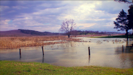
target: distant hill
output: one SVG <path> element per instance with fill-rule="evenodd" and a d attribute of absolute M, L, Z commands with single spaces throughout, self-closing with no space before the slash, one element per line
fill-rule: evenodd
<path fill-rule="evenodd" d="M 0 31 L 0 36 L 30 36 L 32 35 L 23 33 L 19 30 L 12 30 L 8 31 Z"/>
<path fill-rule="evenodd" d="M 58 35 L 59 33 L 46 32 L 41 32 L 33 30 L 29 30 L 19 29 L 17 30 L 21 30 L 19 31 L 26 34 L 35 35 Z"/>
<path fill-rule="evenodd" d="M 20 30 L 21 33 L 33 35 L 46 35 L 42 32 L 41 32 L 33 30 L 27 30 L 21 29 L 17 29 Z"/>
<path fill-rule="evenodd" d="M 37 36 L 50 35 L 58 35 L 60 33 L 56 33 L 46 32 L 41 32 L 33 30 L 29 30 L 21 29 L 17 29 L 19 30 L 15 30 L 5 31 L 0 31 L 0 36 Z"/>

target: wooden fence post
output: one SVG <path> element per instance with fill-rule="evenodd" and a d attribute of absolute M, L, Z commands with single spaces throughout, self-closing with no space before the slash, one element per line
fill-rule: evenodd
<path fill-rule="evenodd" d="M 90 56 L 90 47 L 88 47 L 88 53 Z"/>
<path fill-rule="evenodd" d="M 21 59 L 21 49 L 19 49 L 19 55 Z"/>
<path fill-rule="evenodd" d="M 42 45 L 42 53 L 44 57 L 44 50 Z"/>

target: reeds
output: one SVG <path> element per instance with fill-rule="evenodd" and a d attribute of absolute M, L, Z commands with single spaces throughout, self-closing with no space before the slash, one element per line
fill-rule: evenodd
<path fill-rule="evenodd" d="M 5 49 L 9 48 L 7 49 L 14 48 L 24 47 L 31 46 L 39 46 L 53 44 L 60 43 L 64 43 L 62 42 L 51 42 L 43 43 L 43 41 L 52 41 L 57 40 L 72 41 L 79 41 L 79 39 L 68 38 L 65 36 L 33 36 L 29 37 L 0 37 L 0 49 Z"/>

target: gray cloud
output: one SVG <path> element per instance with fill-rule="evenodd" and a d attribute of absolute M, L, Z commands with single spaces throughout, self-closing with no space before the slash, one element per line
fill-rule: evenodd
<path fill-rule="evenodd" d="M 1 6 L 0 13 L 1 13 L 0 18 L 1 16 L 0 23 L 0 30 L 4 30 L 19 29 L 29 29 L 41 31 L 49 31 L 58 32 L 58 31 L 63 20 L 68 19 L 74 19 L 77 25 L 77 29 L 79 26 L 79 30 L 81 28 L 87 30 L 99 30 L 115 31 L 113 28 L 113 22 L 118 15 L 118 14 L 122 8 L 123 9 L 127 10 L 128 8 L 129 7 L 125 4 L 121 4 L 113 1 L 112 2 L 104 1 L 12 1 L 14 2 L 9 1 L 5 2 L 3 0 L 0 6 Z"/>
<path fill-rule="evenodd" d="M 118 12 L 120 12 L 123 8 L 126 12 L 128 9 L 129 4 L 116 2 L 112 1 L 103 1 L 102 4 L 96 7 L 96 10 L 101 10 L 111 14 L 118 14 Z"/>

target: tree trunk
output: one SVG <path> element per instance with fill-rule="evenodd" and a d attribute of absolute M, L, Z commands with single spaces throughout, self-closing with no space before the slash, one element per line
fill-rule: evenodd
<path fill-rule="evenodd" d="M 68 34 L 68 38 L 70 38 L 70 34 Z"/>
<path fill-rule="evenodd" d="M 132 36 L 133 34 L 133 28 L 132 30 Z"/>
<path fill-rule="evenodd" d="M 127 40 L 127 46 L 128 44 L 128 30 L 126 30 L 126 34 Z"/>

